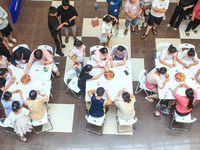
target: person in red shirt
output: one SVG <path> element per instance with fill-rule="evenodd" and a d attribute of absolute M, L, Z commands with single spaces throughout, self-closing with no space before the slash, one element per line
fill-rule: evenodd
<path fill-rule="evenodd" d="M 196 35 L 198 32 L 196 29 L 197 27 L 200 23 L 200 0 L 198 0 L 198 1 L 193 10 L 191 21 L 189 23 L 185 31 L 185 34 L 188 36 L 190 36 L 189 30 L 192 28 L 193 31 Z"/>
<path fill-rule="evenodd" d="M 170 102 L 168 106 L 169 108 L 174 105 L 175 105 L 175 109 L 176 113 L 180 116 L 185 116 L 189 114 L 190 113 L 191 113 L 193 106 L 197 99 L 197 93 L 195 89 L 193 89 L 190 87 L 185 83 L 181 84 L 180 84 L 174 89 L 173 94 L 176 100 L 172 101 L 171 100 L 171 104 Z M 177 93 L 178 88 L 182 87 L 185 86 L 187 88 L 185 92 L 186 96 L 182 96 L 177 94 L 176 91 Z"/>

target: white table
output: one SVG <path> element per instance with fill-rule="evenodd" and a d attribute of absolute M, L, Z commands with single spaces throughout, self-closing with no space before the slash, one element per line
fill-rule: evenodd
<path fill-rule="evenodd" d="M 168 95 L 166 99 L 174 99 L 174 97 L 172 93 L 175 88 L 181 83 L 185 83 L 183 82 L 177 82 L 175 79 L 175 75 L 177 72 L 181 72 L 185 74 L 186 77 L 185 82 L 187 84 L 191 87 L 195 89 L 197 92 L 197 99 L 200 99 L 200 84 L 196 82 L 195 77 L 195 75 L 200 68 L 200 63 L 187 69 L 188 68 L 183 68 L 185 67 L 181 64 L 177 62 L 176 65 L 176 67 L 170 68 L 169 67 L 164 65 L 159 62 L 159 59 L 155 59 L 156 68 L 159 68 L 165 66 L 167 69 L 168 70 L 167 73 L 168 74 L 170 75 L 169 79 L 171 79 L 167 82 L 166 82 L 165 86 L 163 89 L 159 89 L 158 87 L 159 98 L 162 99 L 163 99 L 165 93 L 167 90 L 169 94 Z M 181 87 L 177 90 L 177 94 L 182 95 L 180 96 L 185 96 L 185 92 L 186 88 L 185 87 Z M 192 60 L 186 60 L 182 59 L 183 62 L 187 64 L 189 64 L 193 62 Z M 171 59 L 169 60 L 164 60 L 168 63 L 173 63 L 173 60 Z M 165 80 L 165 76 L 162 76 L 161 74 L 161 81 L 164 82 Z"/>
<path fill-rule="evenodd" d="M 103 87 L 108 90 L 108 94 L 113 102 L 115 98 L 120 90 L 124 90 L 124 89 L 131 93 L 133 92 L 132 83 L 132 78 L 131 61 L 127 59 L 126 64 L 119 66 L 117 66 L 113 68 L 109 68 L 109 70 L 112 70 L 115 74 L 114 78 L 110 80 L 108 80 L 102 75 L 97 79 L 87 80 L 86 85 L 85 101 L 91 101 L 91 100 L 87 92 L 88 91 L 92 89 L 96 89 L 99 87 Z M 90 71 L 90 75 L 95 76 L 99 74 L 102 70 L 102 68 L 93 68 L 91 72 Z M 92 60 L 87 61 L 87 64 L 90 64 L 94 66 L 97 65 L 97 62 Z M 124 70 L 127 70 L 129 74 L 129 75 L 124 74 Z M 112 62 L 117 63 L 121 62 L 123 61 L 114 61 Z M 103 97 L 103 98 L 107 99 L 105 93 Z M 106 62 L 104 61 L 103 61 L 104 63 Z"/>

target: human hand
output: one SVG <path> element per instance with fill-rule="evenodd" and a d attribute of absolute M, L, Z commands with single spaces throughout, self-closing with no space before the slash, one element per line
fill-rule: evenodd
<path fill-rule="evenodd" d="M 16 91 L 20 94 L 22 94 L 22 91 L 18 89 L 18 91 Z"/>
<path fill-rule="evenodd" d="M 105 88 L 105 93 L 108 94 L 108 92 Z"/>
<path fill-rule="evenodd" d="M 182 84 L 186 87 L 189 86 L 185 83 Z"/>
<path fill-rule="evenodd" d="M 166 81 L 169 81 L 169 78 L 166 78 Z"/>
<path fill-rule="evenodd" d="M 27 74 L 28 72 L 28 70 L 26 70 L 25 69 L 24 74 Z"/>
<path fill-rule="evenodd" d="M 113 36 L 112 32 L 111 34 L 110 32 L 110 36 Z"/>
<path fill-rule="evenodd" d="M 12 79 L 15 78 L 16 78 L 16 77 L 12 75 L 11 77 Z"/>
<path fill-rule="evenodd" d="M 9 63 L 8 61 L 8 65 L 12 65 Z"/>
<path fill-rule="evenodd" d="M 70 25 L 66 22 L 64 22 L 64 25 Z"/>
<path fill-rule="evenodd" d="M 192 65 L 190 64 L 186 67 L 190 68 Z"/>
<path fill-rule="evenodd" d="M 189 66 L 186 64 L 184 64 L 184 67 L 187 68 Z"/>
<path fill-rule="evenodd" d="M 176 67 L 176 62 L 175 63 L 174 61 L 173 66 Z"/>
<path fill-rule="evenodd" d="M 122 90 L 121 89 L 118 93 L 120 96 L 123 91 L 124 90 Z"/>
<path fill-rule="evenodd" d="M 183 10 L 187 10 L 187 7 L 183 7 Z"/>
<path fill-rule="evenodd" d="M 183 87 L 185 85 L 181 83 L 180 85 L 179 83 L 179 87 Z"/>
<path fill-rule="evenodd" d="M 169 74 L 165 74 L 165 77 L 168 78 L 169 78 Z"/>
<path fill-rule="evenodd" d="M 0 18 L 0 21 L 4 20 L 2 19 L 4 18 Z"/>
<path fill-rule="evenodd" d="M 83 56 L 86 57 L 86 53 L 84 51 Z"/>
<path fill-rule="evenodd" d="M 108 67 L 105 68 L 106 72 L 110 71 L 108 69 Z"/>
<path fill-rule="evenodd" d="M 171 69 L 173 66 L 173 64 L 168 65 Z"/>
<path fill-rule="evenodd" d="M 194 21 L 194 17 L 193 18 L 192 16 L 191 21 Z"/>
<path fill-rule="evenodd" d="M 115 67 L 116 65 L 112 63 L 111 64 L 111 68 Z"/>
<path fill-rule="evenodd" d="M 135 15 L 130 18 L 134 19 L 136 18 L 136 17 Z"/>
<path fill-rule="evenodd" d="M 19 60 L 23 63 L 25 63 L 27 61 L 23 59 Z"/>
<path fill-rule="evenodd" d="M 121 14 L 120 16 L 120 12 L 118 15 L 118 18 L 120 18 Z"/>
<path fill-rule="evenodd" d="M 19 64 L 15 65 L 19 68 L 21 68 L 21 65 Z"/>
<path fill-rule="evenodd" d="M 42 93 L 38 90 L 36 90 L 36 93 L 38 94 Z"/>

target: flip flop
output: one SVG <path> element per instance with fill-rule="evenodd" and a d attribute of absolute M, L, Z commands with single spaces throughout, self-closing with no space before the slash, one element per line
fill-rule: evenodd
<path fill-rule="evenodd" d="M 190 34 L 189 32 L 185 32 L 186 36 L 188 36 L 189 38 Z"/>
<path fill-rule="evenodd" d="M 145 98 L 146 100 L 150 102 L 154 102 L 153 98 L 150 98 L 150 99 L 146 97 Z"/>
<path fill-rule="evenodd" d="M 14 38 L 12 38 L 11 41 L 16 43 L 18 41 Z"/>
<path fill-rule="evenodd" d="M 15 46 L 11 43 L 9 43 L 8 46 L 12 48 L 13 47 Z"/>
<path fill-rule="evenodd" d="M 132 31 L 132 33 L 136 36 L 137 36 L 137 32 L 136 31 Z"/>
<path fill-rule="evenodd" d="M 152 31 L 155 36 L 157 34 L 156 29 L 153 29 L 152 27 Z"/>
<path fill-rule="evenodd" d="M 144 32 L 144 35 L 140 38 L 143 39 L 149 35 L 147 33 L 147 36 Z"/>
<path fill-rule="evenodd" d="M 193 28 L 193 31 L 196 35 L 198 32 L 198 30 L 194 29 Z"/>
<path fill-rule="evenodd" d="M 20 137 L 23 142 L 26 142 L 27 140 L 27 138 L 23 137 L 25 138 Z"/>
<path fill-rule="evenodd" d="M 128 30 L 125 30 L 124 33 L 125 37 L 127 34 Z"/>

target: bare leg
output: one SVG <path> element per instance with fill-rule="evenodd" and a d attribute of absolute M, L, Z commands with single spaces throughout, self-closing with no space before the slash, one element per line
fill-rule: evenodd
<path fill-rule="evenodd" d="M 135 27 L 135 25 L 132 25 L 132 31 L 134 31 Z"/>
<path fill-rule="evenodd" d="M 99 43 L 99 45 L 103 46 L 105 44 L 103 43 Z"/>
<path fill-rule="evenodd" d="M 3 37 L 3 39 L 7 44 L 7 45 L 11 44 L 11 42 L 10 44 L 7 37 Z"/>
<path fill-rule="evenodd" d="M 109 37 L 106 43 L 107 46 L 109 47 L 110 38 Z"/>
<path fill-rule="evenodd" d="M 177 100 L 173 100 L 169 105 L 170 108 L 172 106 L 175 105 Z"/>
<path fill-rule="evenodd" d="M 65 32 L 66 37 L 68 37 L 68 32 Z"/>
<path fill-rule="evenodd" d="M 73 37 L 77 36 L 76 35 L 76 32 L 72 32 Z"/>
<path fill-rule="evenodd" d="M 148 24 L 145 34 L 148 35 L 149 32 L 152 27 L 153 26 L 149 26 Z"/>
<path fill-rule="evenodd" d="M 119 24 L 120 23 L 116 24 L 116 30 L 119 30 Z"/>
<path fill-rule="evenodd" d="M 126 27 L 125 25 L 126 29 L 127 30 L 128 30 L 128 26 Z"/>
<path fill-rule="evenodd" d="M 153 29 L 156 29 L 157 25 L 155 22 L 154 25 Z"/>

